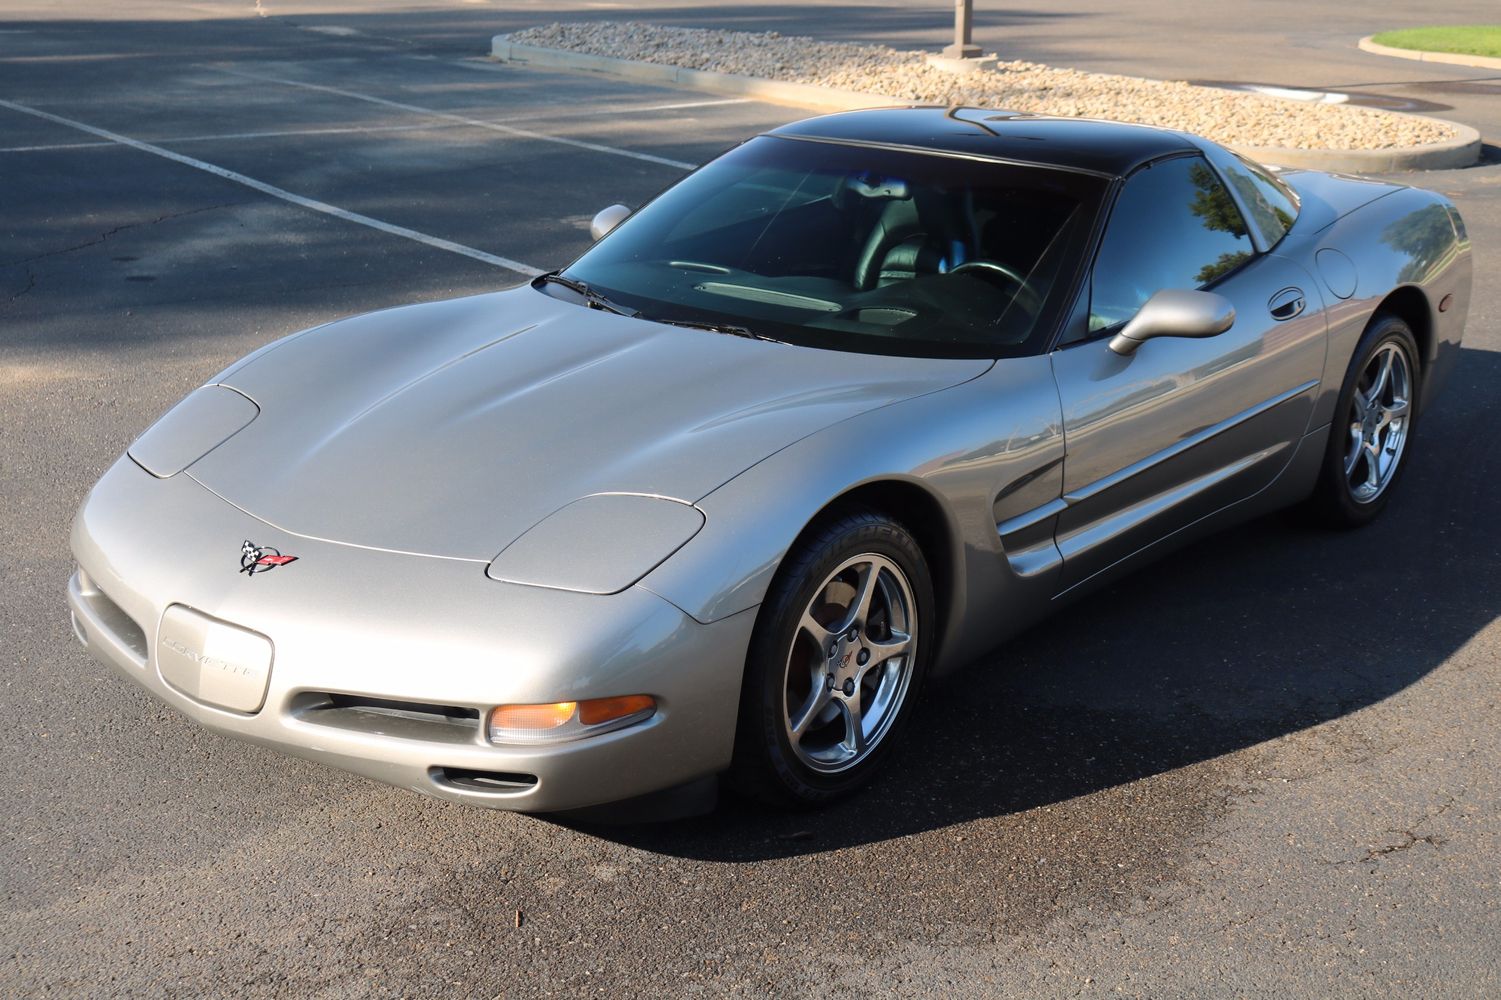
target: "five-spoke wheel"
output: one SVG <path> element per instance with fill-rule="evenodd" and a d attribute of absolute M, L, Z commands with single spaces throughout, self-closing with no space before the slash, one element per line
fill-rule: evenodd
<path fill-rule="evenodd" d="M 1321 474 L 1310 504 L 1325 523 L 1340 527 L 1357 527 L 1374 519 L 1384 507 L 1403 468 L 1410 445 L 1421 389 L 1421 370 L 1417 342 L 1405 321 L 1390 314 L 1378 314 L 1368 327 L 1354 353 L 1336 404 L 1336 414 Z"/>
<path fill-rule="evenodd" d="M 905 575 L 894 561 L 875 553 L 862 553 L 849 558 L 824 580 L 803 614 L 787 660 L 784 723 L 793 753 L 812 770 L 829 772 L 842 770 L 858 763 L 884 736 L 901 707 L 911 679 L 915 641 L 915 600 Z"/>
<path fill-rule="evenodd" d="M 1364 367 L 1351 399 L 1349 440 L 1344 469 L 1352 496 L 1357 502 L 1368 503 L 1380 496 L 1392 480 L 1400 462 L 1407 435 L 1413 384 L 1411 363 L 1401 343 L 1393 339 L 1381 345 Z"/>
<path fill-rule="evenodd" d="M 757 797 L 782 804 L 816 804 L 851 790 L 871 775 L 915 701 L 929 655 L 933 590 L 923 551 L 910 532 L 896 520 L 874 510 L 854 509 L 830 513 L 810 527 L 785 559 L 758 616 L 747 663 L 732 776 L 737 786 Z"/>

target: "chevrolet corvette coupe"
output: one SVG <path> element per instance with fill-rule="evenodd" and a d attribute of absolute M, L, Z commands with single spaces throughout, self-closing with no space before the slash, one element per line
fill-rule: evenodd
<path fill-rule="evenodd" d="M 1052 610 L 1183 542 L 1274 508 L 1300 504 L 1332 526 L 1359 527 L 1382 512 L 1410 459 L 1420 419 L 1458 356 L 1473 274 L 1461 216 L 1444 197 L 1406 186 L 1310 171 L 1272 171 L 1196 136 L 1147 127 L 960 108 L 907 108 L 845 113 L 790 124 L 736 146 L 635 212 L 615 205 L 595 217 L 595 244 L 571 265 L 509 290 L 343 319 L 269 344 L 208 381 L 154 423 L 100 479 L 75 519 L 69 599 L 76 636 L 94 654 L 174 708 L 219 732 L 437 797 L 523 812 L 604 811 L 699 799 L 721 780 L 775 804 L 817 805 L 862 785 L 894 749 L 926 678 L 966 663 Z"/>

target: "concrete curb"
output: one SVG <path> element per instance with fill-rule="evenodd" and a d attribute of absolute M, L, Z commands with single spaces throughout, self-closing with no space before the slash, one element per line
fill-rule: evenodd
<path fill-rule="evenodd" d="M 1232 148 L 1254 160 L 1272 165 L 1348 173 L 1390 173 L 1465 168 L 1481 162 L 1483 142 L 1480 133 L 1472 127 L 1449 120 L 1387 111 L 1383 113 L 1439 122 L 1454 129 L 1458 135 L 1451 139 L 1416 146 L 1388 149 L 1350 150 L 1236 146 Z"/>
<path fill-rule="evenodd" d="M 910 105 L 915 102 L 888 96 L 699 70 L 514 43 L 504 34 L 492 38 L 491 58 L 497 61 L 564 70 L 590 72 L 637 82 L 685 86 L 709 92 L 825 111 Z M 1482 140 L 1477 130 L 1448 120 L 1423 118 L 1427 121 L 1439 121 L 1455 129 L 1458 134 L 1454 139 L 1412 147 L 1377 150 L 1326 150 L 1271 147 L 1234 147 L 1254 159 L 1274 165 L 1356 173 L 1384 173 L 1464 167 L 1480 161 Z"/>
<path fill-rule="evenodd" d="M 1357 41 L 1358 48 L 1369 53 L 1385 56 L 1411 60 L 1490 69 L 1501 69 L 1501 58 L 1497 58 L 1463 54 L 1399 48 L 1379 44 L 1373 40 L 1374 36 L 1366 36 Z"/>

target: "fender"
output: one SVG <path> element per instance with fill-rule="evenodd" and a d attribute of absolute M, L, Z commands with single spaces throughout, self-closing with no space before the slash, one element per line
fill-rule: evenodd
<path fill-rule="evenodd" d="M 705 623 L 760 605 L 783 558 L 801 532 L 818 514 L 851 492 L 875 483 L 902 483 L 924 490 L 943 514 L 950 572 L 940 655 L 943 667 L 965 661 L 1042 615 L 1055 591 L 1060 561 L 1052 542 L 1053 515 L 1026 521 L 1014 534 L 1028 544 L 1028 558 L 1013 558 L 1003 545 L 997 526 L 1043 507 L 1061 495 L 1063 446 L 1060 406 L 1047 356 L 1003 360 L 970 382 L 874 410 L 835 424 L 772 455 L 698 501 L 707 521 L 700 534 L 639 584 Z M 975 609 L 988 606 L 1007 611 L 1004 615 L 975 614 Z"/>
<path fill-rule="evenodd" d="M 1321 230 L 1305 235 L 1291 234 L 1275 252 L 1301 261 L 1320 278 L 1320 289 L 1328 305 L 1330 357 L 1311 426 L 1317 427 L 1330 422 L 1345 372 L 1359 339 L 1379 306 L 1396 292 L 1402 297 L 1404 316 L 1413 327 L 1423 353 L 1425 380 L 1420 406 L 1433 396 L 1457 358 L 1474 279 L 1470 245 L 1451 203 L 1440 195 L 1406 187 L 1361 206 Z M 1450 306 L 1441 314 L 1436 307 L 1448 297 Z M 1339 287 L 1353 276 L 1354 287 Z"/>

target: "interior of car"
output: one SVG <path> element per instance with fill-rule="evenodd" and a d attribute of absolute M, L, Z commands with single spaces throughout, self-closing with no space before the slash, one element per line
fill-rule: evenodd
<path fill-rule="evenodd" d="M 734 154 L 704 169 L 632 218 L 569 269 L 568 274 L 651 317 L 686 319 L 707 314 L 713 321 L 767 328 L 777 339 L 790 339 L 789 327 L 825 344 L 839 335 L 946 344 L 1018 345 L 1029 337 L 1091 214 L 1076 190 L 1031 175 L 1053 172 L 908 155 L 899 157 L 908 170 L 878 170 L 864 163 L 830 163 L 824 144 L 767 139 L 777 147 L 813 147 L 792 162 L 778 155 L 736 164 Z M 700 182 L 708 174 L 721 183 Z"/>

